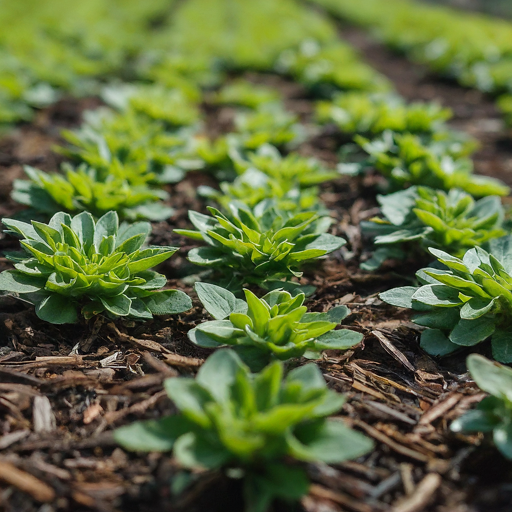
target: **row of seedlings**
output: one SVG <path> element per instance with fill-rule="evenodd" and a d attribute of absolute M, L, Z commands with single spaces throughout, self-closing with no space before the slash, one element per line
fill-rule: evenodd
<path fill-rule="evenodd" d="M 471 175 L 472 164 L 468 157 L 472 149 L 471 141 L 456 140 L 438 124 L 448 117 L 448 112 L 429 105 L 429 112 L 412 107 L 409 118 L 397 116 L 382 99 L 374 101 L 375 111 L 368 107 L 369 98 L 361 97 L 349 107 L 351 99 L 341 97 L 335 105 L 321 105 L 320 115 L 349 131 L 359 123 L 374 135 L 380 133 L 382 122 L 391 129 L 379 138 L 357 136 L 355 140 L 370 156 L 368 162 L 386 176 L 389 194 L 378 196 L 382 216 L 363 224 L 362 228 L 373 237 L 379 248 L 361 267 L 371 270 L 379 266 L 387 257 L 402 258 L 419 246 L 437 259 L 416 273 L 417 285 L 396 288 L 380 294 L 381 299 L 390 304 L 415 311 L 414 322 L 426 328 L 421 335 L 421 347 L 429 354 L 442 357 L 490 340 L 493 359 L 502 363 L 512 364 L 512 339 L 510 334 L 512 297 L 512 239 L 504 223 L 504 211 L 498 196 L 507 195 L 509 191 L 504 185 L 490 178 Z M 394 0 L 392 8 L 371 0 L 365 0 L 364 9 L 344 1 L 317 0 L 320 4 L 335 15 L 374 29 L 385 42 L 438 71 L 455 78 L 463 85 L 502 95 L 498 102 L 506 114 L 510 111 L 510 82 L 508 77 L 512 62 L 511 27 L 509 22 L 401 0 Z M 512 370 L 477 355 L 468 357 L 468 369 L 478 385 L 492 396 L 452 425 L 455 432 L 492 431 L 495 444 L 507 458 L 512 458 L 511 398 Z M 403 133 L 400 128 L 409 123 L 412 128 Z M 347 168 L 359 172 L 361 165 Z"/>
<path fill-rule="evenodd" d="M 450 7 L 431 5 L 421 2 L 406 0 L 393 0 L 385 4 L 376 0 L 365 0 L 357 5 L 347 0 L 314 0 L 333 15 L 371 29 L 377 37 L 391 47 L 405 54 L 415 61 L 426 65 L 434 71 L 455 80 L 463 86 L 477 89 L 486 93 L 490 93 L 498 97 L 498 107 L 502 112 L 508 124 L 512 124 L 512 84 L 510 78 L 512 71 L 512 41 L 510 36 L 512 25 L 510 21 L 474 13 L 463 12 Z"/>

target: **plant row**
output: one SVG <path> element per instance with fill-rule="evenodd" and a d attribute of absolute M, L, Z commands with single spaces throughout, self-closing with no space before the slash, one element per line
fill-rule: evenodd
<path fill-rule="evenodd" d="M 343 305 L 321 313 L 308 311 L 306 297 L 315 290 L 300 284 L 306 266 L 341 248 L 346 240 L 328 233 L 333 220 L 320 200 L 319 186 L 344 174 L 380 173 L 382 218 L 374 219 L 368 229 L 377 230 L 376 244 L 387 247 L 364 264 L 371 270 L 408 244 L 433 253 L 441 262 L 419 273 L 421 287 L 391 290 L 381 295 L 388 303 L 422 310 L 422 347 L 436 355 L 444 355 L 473 340 L 473 345 L 491 336 L 496 358 L 508 362 L 507 311 L 512 281 L 507 265 L 509 240 L 505 235 L 500 197 L 509 190 L 497 180 L 474 175 L 470 156 L 475 146 L 472 140 L 446 127 L 450 112 L 432 104 L 406 104 L 382 77 L 358 60 L 357 54 L 336 38 L 334 29 L 326 19 L 292 3 L 264 3 L 256 8 L 243 3 L 189 1 L 174 14 L 172 39 L 177 53 L 147 64 L 152 83 L 113 84 L 100 90 L 110 108 L 88 113 L 81 129 L 63 134 L 69 144 L 60 150 L 71 159 L 58 174 L 26 168 L 29 179 L 16 182 L 12 198 L 30 207 L 31 223 L 4 218 L 8 231 L 21 237 L 22 251 L 7 255 L 15 267 L 0 274 L 0 289 L 33 304 L 38 318 L 54 323 L 84 322 L 99 314 L 112 318 L 127 317 L 143 321 L 155 316 L 182 313 L 193 306 L 190 297 L 178 290 L 165 289 L 167 278 L 151 269 L 172 256 L 177 248 L 146 245 L 152 226 L 143 220 L 160 220 L 171 216 L 162 186 L 180 180 L 188 170 L 210 171 L 219 182 L 219 188 L 202 188 L 197 192 L 210 201 L 209 214 L 188 212 L 193 229 L 175 231 L 202 244 L 188 253 L 189 260 L 201 269 L 194 279 L 197 296 L 213 320 L 202 322 L 187 334 L 192 344 L 215 350 L 194 379 L 168 379 L 164 387 L 181 414 L 155 421 L 138 423 L 117 430 L 115 439 L 131 450 L 171 451 L 184 468 L 223 469 L 231 478 L 243 478 L 247 510 L 264 511 L 272 499 L 296 500 L 308 490 L 305 468 L 296 461 L 340 462 L 367 453 L 373 443 L 328 415 L 339 412 L 344 399 L 328 389 L 319 369 L 312 363 L 296 368 L 301 358 L 318 359 L 324 350 L 344 350 L 360 343 L 362 334 L 338 326 L 351 312 Z M 305 127 L 285 106 L 277 91 L 240 79 L 226 80 L 224 73 L 248 70 L 278 73 L 302 83 L 318 101 L 314 124 Z M 335 125 L 340 144 L 340 164 L 335 171 L 294 151 L 311 130 L 321 131 L 324 124 Z M 236 112 L 234 130 L 217 138 L 209 137 L 201 105 L 205 103 L 232 106 Z M 247 44 L 256 41 L 263 23 L 272 37 L 262 46 Z M 304 40 L 295 27 L 298 22 L 308 26 L 308 34 L 319 38 Z M 198 30 L 210 22 L 212 31 Z M 290 16 L 277 18 L 275 9 Z M 229 16 L 244 21 L 240 27 Z"/>
<path fill-rule="evenodd" d="M 463 12 L 449 7 L 429 5 L 421 2 L 405 0 L 394 0 L 384 3 L 377 0 L 365 0 L 357 4 L 346 0 L 313 0 L 318 4 L 325 8 L 334 15 L 355 23 L 372 29 L 382 41 L 410 57 L 415 61 L 427 65 L 430 69 L 456 80 L 463 86 L 477 89 L 498 96 L 498 106 L 503 113 L 508 124 L 512 124 L 512 83 L 510 79 L 512 71 L 512 41 L 510 35 L 512 28 L 510 21 L 478 14 Z"/>

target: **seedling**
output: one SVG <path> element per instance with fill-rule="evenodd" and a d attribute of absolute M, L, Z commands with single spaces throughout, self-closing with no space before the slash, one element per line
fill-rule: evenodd
<path fill-rule="evenodd" d="M 160 290 L 167 282 L 166 277 L 150 269 L 171 257 L 177 249 L 173 247 L 144 246 L 151 229 L 148 223 L 141 222 L 119 227 L 117 213 L 108 212 L 96 222 L 90 213 L 84 212 L 72 218 L 69 214 L 59 212 L 53 216 L 48 225 L 34 221 L 30 224 L 11 219 L 2 219 L 8 233 L 21 235 L 23 252 L 8 254 L 9 259 L 14 263 L 15 270 L 6 270 L 0 274 L 0 290 L 18 296 L 34 305 L 37 316 L 43 320 L 56 324 L 77 322 L 80 314 L 87 319 L 101 313 L 113 318 L 126 317 L 143 320 L 151 319 L 155 315 L 180 313 L 191 308 L 191 299 L 184 293 L 177 290 Z"/>
<path fill-rule="evenodd" d="M 359 343 L 363 337 L 360 333 L 346 329 L 334 330 L 350 312 L 346 306 L 337 306 L 324 313 L 309 313 L 304 305 L 305 295 L 301 293 L 294 296 L 283 290 L 274 290 L 259 299 L 251 290 L 244 289 L 245 301 L 236 298 L 231 292 L 215 285 L 204 283 L 196 283 L 195 289 L 204 307 L 215 320 L 202 323 L 188 333 L 189 339 L 199 346 L 210 348 L 226 345 L 232 346 L 244 361 L 253 369 L 261 368 L 274 359 L 287 360 L 305 355 L 311 358 L 318 358 L 324 349 L 345 350 Z"/>
<path fill-rule="evenodd" d="M 165 381 L 165 390 L 181 414 L 160 419 L 140 422 L 117 429 L 114 434 L 115 438 L 124 448 L 135 451 L 172 451 L 179 465 L 192 470 L 203 469 L 220 470 L 243 479 L 246 512 L 265 512 L 275 499 L 295 502 L 308 492 L 309 484 L 306 473 L 295 461 L 338 463 L 364 455 L 373 448 L 372 441 L 344 425 L 342 421 L 326 417 L 340 410 L 345 400 L 343 396 L 328 389 L 320 371 L 313 363 L 293 370 L 284 378 L 283 364 L 276 361 L 257 374 L 252 374 L 232 350 L 221 350 L 211 355 L 200 369 L 195 380 L 190 378 L 172 378 Z"/>

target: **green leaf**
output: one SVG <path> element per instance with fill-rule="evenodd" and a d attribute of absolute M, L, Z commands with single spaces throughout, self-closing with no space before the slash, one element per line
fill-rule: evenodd
<path fill-rule="evenodd" d="M 95 225 L 94 220 L 92 216 L 89 212 L 82 212 L 74 217 L 71 221 L 71 228 L 78 237 L 81 242 L 83 249 L 87 254 L 94 243 Z"/>
<path fill-rule="evenodd" d="M 116 316 L 126 316 L 130 314 L 131 300 L 123 294 L 115 296 L 109 297 L 100 296 L 99 299 L 102 304 L 105 308 L 109 312 Z"/>
<path fill-rule="evenodd" d="M 333 420 L 328 420 L 297 427 L 294 432 L 294 436 L 290 435 L 287 439 L 291 454 L 300 460 L 321 461 L 328 463 L 340 463 L 344 461 L 357 458 L 367 453 L 373 449 L 374 443 L 368 438 L 344 425 L 341 421 Z"/>
<path fill-rule="evenodd" d="M 512 421 L 508 421 L 502 423 L 494 429 L 493 435 L 493 439 L 496 446 L 501 453 L 508 459 L 512 460 Z"/>
<path fill-rule="evenodd" d="M 217 351 L 209 357 L 199 370 L 196 377 L 196 381 L 209 391 L 216 400 L 220 402 L 227 402 L 230 397 L 230 389 L 235 381 L 237 373 L 241 371 L 247 372 L 238 356 L 231 350 L 225 349 Z"/>
<path fill-rule="evenodd" d="M 212 423 L 205 411 L 205 406 L 214 401 L 211 393 L 198 382 L 190 378 L 181 378 L 175 377 L 164 380 L 164 387 L 168 395 L 173 401 L 178 409 L 190 420 L 204 428 L 208 428 Z"/>
<path fill-rule="evenodd" d="M 197 282 L 194 287 L 197 294 L 203 305 L 210 315 L 217 320 L 223 320 L 236 310 L 236 296 L 229 291 L 221 287 L 212 284 Z"/>
<path fill-rule="evenodd" d="M 454 307 L 462 304 L 462 300 L 459 297 L 459 292 L 447 286 L 440 284 L 438 285 L 434 284 L 432 285 L 425 285 L 418 289 L 412 296 L 412 300 L 420 302 L 420 303 L 432 306 L 445 307 Z"/>
<path fill-rule="evenodd" d="M 420 289 L 417 287 L 408 286 L 395 288 L 381 293 L 379 295 L 380 299 L 387 303 L 398 307 L 407 308 L 413 308 L 412 300 L 412 296 Z"/>
<path fill-rule="evenodd" d="M 73 323 L 77 322 L 77 313 L 76 306 L 67 297 L 55 294 L 51 294 L 44 299 L 38 304 L 36 306 L 35 310 L 38 317 L 43 320 L 55 324 Z"/>
<path fill-rule="evenodd" d="M 492 352 L 494 359 L 502 363 L 508 364 L 512 363 L 512 333 L 508 330 L 503 330 L 497 329 L 493 334 L 491 340 Z"/>
<path fill-rule="evenodd" d="M 114 431 L 114 438 L 116 442 L 126 449 L 133 451 L 148 451 L 163 452 L 171 450 L 177 438 L 193 429 L 193 423 L 182 416 L 171 416 L 157 420 L 152 420 L 140 422 L 136 422 L 119 428 Z"/>
<path fill-rule="evenodd" d="M 205 334 L 217 341 L 221 343 L 227 343 L 232 342 L 245 334 L 242 330 L 235 328 L 229 320 L 215 320 L 213 321 L 205 322 L 197 326 L 196 330 Z"/>
<path fill-rule="evenodd" d="M 466 302 L 460 311 L 460 318 L 468 320 L 473 320 L 481 317 L 490 311 L 495 303 L 495 299 L 489 300 L 482 299 L 478 298 L 473 298 Z"/>
<path fill-rule="evenodd" d="M 473 346 L 486 339 L 494 333 L 495 329 L 495 322 L 493 318 L 482 317 L 475 320 L 467 320 L 461 319 L 459 322 L 451 332 L 449 336 L 450 341 L 461 346 Z"/>
<path fill-rule="evenodd" d="M 512 402 L 512 369 L 493 362 L 478 354 L 471 354 L 467 359 L 467 366 L 471 375 L 479 387 L 484 391 L 492 395 L 501 399 L 506 399 Z"/>
<path fill-rule="evenodd" d="M 114 211 L 110 211 L 104 215 L 97 221 L 95 229 L 94 240 L 94 245 L 99 251 L 99 247 L 104 237 L 112 236 L 116 236 L 118 231 L 119 221 L 117 213 Z"/>
<path fill-rule="evenodd" d="M 27 275 L 15 270 L 6 270 L 0 274 L 0 290 L 13 293 L 18 293 L 22 294 L 27 293 L 34 293 L 39 291 L 44 288 L 46 278 L 41 279 L 33 276 Z"/>
<path fill-rule="evenodd" d="M 479 410 L 468 411 L 468 412 L 450 424 L 450 429 L 454 432 L 462 432 L 466 433 L 475 432 L 485 432 L 492 431 L 499 423 L 499 419 L 495 416 L 485 411 Z"/>
<path fill-rule="evenodd" d="M 456 344 L 452 343 L 442 331 L 438 329 L 427 329 L 421 334 L 420 345 L 423 350 L 431 355 L 441 357 L 448 355 L 459 348 Z"/>
<path fill-rule="evenodd" d="M 157 315 L 177 314 L 187 311 L 192 308 L 192 302 L 189 296 L 180 290 L 165 290 L 161 291 L 153 292 L 143 298 L 144 303 L 151 313 Z"/>
<path fill-rule="evenodd" d="M 361 342 L 363 338 L 363 334 L 347 329 L 342 329 L 340 330 L 334 330 L 320 336 L 314 343 L 315 349 L 322 350 L 326 350 L 330 349 L 337 350 L 345 350 L 354 346 Z"/>
<path fill-rule="evenodd" d="M 434 329 L 448 330 L 452 330 L 459 321 L 460 317 L 459 310 L 452 308 L 440 308 L 430 312 L 414 315 L 413 320 L 416 324 Z"/>
<path fill-rule="evenodd" d="M 228 451 L 217 445 L 213 445 L 210 440 L 203 438 L 200 433 L 189 432 L 179 437 L 174 446 L 174 454 L 179 463 L 185 467 L 197 469 L 198 468 L 215 469 L 221 467 L 229 461 L 230 455 Z"/>

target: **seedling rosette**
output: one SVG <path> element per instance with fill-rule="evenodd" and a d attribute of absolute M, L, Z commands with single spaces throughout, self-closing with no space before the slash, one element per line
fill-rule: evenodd
<path fill-rule="evenodd" d="M 422 286 L 396 288 L 380 294 L 381 299 L 396 306 L 411 308 L 421 312 L 413 318 L 417 324 L 429 327 L 421 335 L 421 345 L 429 354 L 441 356 L 446 355 L 462 347 L 472 347 L 490 338 L 494 359 L 504 363 L 512 363 L 512 235 L 489 241 L 489 252 L 479 247 L 468 250 L 462 259 L 457 258 L 437 249 L 429 249 L 439 262 L 436 268 L 426 268 L 418 272 L 417 276 Z"/>
<path fill-rule="evenodd" d="M 116 441 L 126 448 L 135 451 L 173 451 L 174 456 L 183 468 L 221 470 L 243 479 L 246 512 L 265 512 L 274 499 L 296 501 L 308 492 L 309 484 L 305 471 L 293 461 L 337 463 L 363 455 L 372 449 L 373 441 L 347 427 L 342 421 L 326 417 L 340 410 L 345 400 L 343 396 L 328 389 L 320 371 L 313 363 L 293 370 L 285 377 L 282 363 L 276 361 L 257 374 L 252 374 L 232 350 L 221 350 L 211 355 L 200 369 L 196 378 L 172 378 L 164 381 L 166 392 L 181 414 L 161 419 L 135 423 L 118 429 L 114 434 Z"/>
<path fill-rule="evenodd" d="M 120 227 L 116 212 L 109 212 L 95 222 L 91 214 L 85 212 L 73 217 L 61 212 L 54 215 L 48 224 L 33 221 L 29 224 L 11 219 L 2 219 L 8 233 L 21 235 L 23 252 L 7 254 L 16 269 L 0 273 L 0 291 L 15 295 L 35 305 L 36 314 L 40 319 L 57 324 L 78 322 L 79 313 L 87 319 L 101 313 L 114 317 L 129 317 L 142 320 L 152 319 L 153 315 L 180 313 L 191 308 L 191 299 L 184 293 L 177 290 L 159 290 L 168 283 L 166 277 L 149 269 L 171 257 L 178 250 L 173 247 L 144 246 L 151 229 L 149 224 L 142 222 Z"/>
<path fill-rule="evenodd" d="M 175 230 L 176 233 L 184 235 L 196 240 L 205 242 L 210 246 L 192 249 L 187 256 L 191 262 L 217 271 L 227 282 L 227 286 L 238 290 L 243 283 L 253 283 L 264 287 L 283 279 L 287 281 L 302 276 L 301 267 L 306 263 L 326 255 L 338 249 L 347 242 L 343 238 L 325 233 L 332 222 L 330 217 L 323 217 L 314 212 L 305 212 L 289 215 L 285 212 L 276 210 L 272 201 L 263 201 L 252 209 L 242 203 L 234 202 L 229 203 L 230 216 L 226 215 L 214 208 L 209 207 L 210 216 L 190 211 L 189 218 L 197 230 Z"/>
<path fill-rule="evenodd" d="M 195 289 L 204 307 L 215 320 L 201 323 L 188 334 L 190 340 L 197 345 L 207 348 L 216 348 L 225 345 L 231 346 L 252 369 L 260 369 L 274 359 L 287 360 L 305 355 L 311 358 L 318 358 L 325 349 L 345 350 L 359 343 L 364 335 L 347 329 L 334 330 L 351 311 L 345 306 L 337 306 L 324 313 L 307 312 L 307 307 L 303 305 L 306 297 L 302 293 L 294 296 L 283 290 L 274 290 L 260 298 L 249 290 L 244 290 L 245 300 L 237 299 L 231 292 L 215 285 L 204 283 L 196 283 Z"/>
<path fill-rule="evenodd" d="M 375 237 L 374 242 L 378 248 L 371 259 L 361 266 L 366 270 L 374 270 L 387 257 L 405 257 L 406 252 L 397 253 L 405 243 L 409 249 L 420 247 L 427 251 L 429 247 L 441 249 L 457 257 L 461 257 L 472 247 L 481 246 L 493 238 L 503 237 L 507 233 L 503 228 L 504 212 L 499 196 L 489 196 L 476 201 L 469 195 L 457 189 L 451 189 L 448 193 L 423 187 L 411 187 L 412 188 L 377 198 L 384 218 L 374 218 L 361 225 L 363 232 Z"/>

